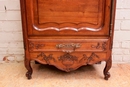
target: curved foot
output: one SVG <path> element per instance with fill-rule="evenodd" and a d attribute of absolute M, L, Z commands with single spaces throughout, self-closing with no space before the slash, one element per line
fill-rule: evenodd
<path fill-rule="evenodd" d="M 26 77 L 29 79 L 33 78 L 32 77 L 31 74 L 32 76 L 32 72 L 27 71 L 29 72 L 26 73 Z"/>
<path fill-rule="evenodd" d="M 112 61 L 110 57 L 108 61 L 106 61 L 106 65 L 103 72 L 105 77 L 104 78 L 105 80 L 109 80 L 107 79 L 110 78 L 110 73 L 108 72 L 112 65 Z"/>
<path fill-rule="evenodd" d="M 110 73 L 108 71 L 105 75 L 104 79 L 107 80 L 108 80 L 109 77 L 110 79 Z"/>
<path fill-rule="evenodd" d="M 33 71 L 31 67 L 30 61 L 32 60 L 25 59 L 25 66 L 28 71 L 26 72 L 26 76 L 29 80 L 30 79 L 32 78 L 31 74 L 32 76 Z"/>

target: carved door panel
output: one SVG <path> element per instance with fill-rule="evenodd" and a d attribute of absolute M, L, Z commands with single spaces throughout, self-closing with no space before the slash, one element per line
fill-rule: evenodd
<path fill-rule="evenodd" d="M 26 10 L 27 18 L 28 24 L 27 22 L 28 27 L 27 27 L 29 36 L 30 35 L 109 35 L 109 27 L 110 19 L 107 17 L 110 16 L 110 6 L 111 0 L 92 0 L 94 1 L 88 0 L 26 0 Z M 29 5 L 27 4 L 30 3 Z"/>

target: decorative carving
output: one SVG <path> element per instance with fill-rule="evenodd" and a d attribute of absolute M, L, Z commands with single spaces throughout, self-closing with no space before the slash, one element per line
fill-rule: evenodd
<path fill-rule="evenodd" d="M 99 56 L 94 53 L 92 53 L 88 58 L 85 53 L 84 55 L 83 53 L 83 58 L 78 62 L 82 62 L 85 61 L 86 63 L 86 64 L 96 57 L 97 58 L 99 58 Z"/>
<path fill-rule="evenodd" d="M 89 57 L 86 56 L 86 54 L 83 54 L 83 57 L 80 61 L 79 59 L 79 63 L 83 62 L 85 62 L 83 61 L 88 62 Z"/>
<path fill-rule="evenodd" d="M 57 44 L 56 47 L 58 49 L 64 49 L 61 51 L 65 52 L 70 53 L 74 51 L 76 49 L 81 47 L 81 44 L 77 43 L 66 43 L 64 44 Z"/>
<path fill-rule="evenodd" d="M 98 49 L 102 49 L 103 51 L 107 49 L 106 48 L 107 43 L 105 42 L 101 43 L 97 43 L 97 45 L 95 46 L 93 45 L 90 47 Z"/>
<path fill-rule="evenodd" d="M 88 63 L 89 62 L 95 58 L 99 58 L 99 56 L 94 53 L 92 53 L 88 59 Z"/>
<path fill-rule="evenodd" d="M 29 44 L 29 48 L 30 50 L 37 49 L 37 50 L 45 46 L 43 45 L 45 44 L 38 44 L 31 42 Z"/>
<path fill-rule="evenodd" d="M 37 54 L 37 58 L 41 57 L 48 63 L 46 64 L 50 64 L 50 60 L 54 60 L 52 61 L 56 62 L 55 58 L 51 56 L 53 55 L 51 54 L 50 53 L 47 57 L 43 52 L 41 53 L 38 55 Z"/>
<path fill-rule="evenodd" d="M 83 53 L 83 58 L 82 59 L 78 61 L 78 57 L 74 56 L 69 53 L 65 53 L 65 54 L 59 57 L 58 56 L 58 61 L 59 61 L 66 67 L 62 70 L 68 71 L 67 72 L 75 70 L 73 67 L 73 66 L 76 60 L 76 63 L 80 62 L 79 63 L 85 62 L 87 65 L 87 63 L 95 58 L 99 58 L 99 56 L 94 53 L 92 53 L 88 58 L 85 53 L 84 55 Z M 55 63 L 56 61 L 52 54 L 49 54 L 47 57 L 43 52 L 41 53 L 38 55 L 37 54 L 37 58 L 38 58 L 42 59 L 46 61 L 46 63 L 51 65 L 51 61 L 52 59 Z M 40 58 L 41 57 L 43 58 Z"/>
<path fill-rule="evenodd" d="M 75 56 L 71 55 L 68 53 L 64 54 L 64 55 L 59 57 L 59 61 L 61 61 L 64 66 L 65 66 L 67 67 L 63 69 L 66 70 L 68 72 L 74 70 L 71 66 L 75 63 L 73 62 L 76 61 L 78 62 L 78 58 Z M 79 59 L 79 63 L 82 62 L 86 62 L 86 64 L 90 61 L 94 59 L 95 58 L 99 58 L 99 56 L 94 53 L 92 53 L 88 58 L 85 53 L 84 55 L 83 53 L 83 57 L 80 61 Z"/>
<path fill-rule="evenodd" d="M 106 50 L 107 44 L 108 43 L 104 42 L 102 44 L 102 49 L 105 50 Z"/>
<path fill-rule="evenodd" d="M 74 61 L 78 61 L 78 58 L 75 56 L 71 55 L 68 53 L 64 54 L 64 55 L 59 57 L 59 59 L 58 57 L 59 61 L 61 61 L 63 65 L 65 65 L 67 68 L 73 65 L 74 63 Z"/>

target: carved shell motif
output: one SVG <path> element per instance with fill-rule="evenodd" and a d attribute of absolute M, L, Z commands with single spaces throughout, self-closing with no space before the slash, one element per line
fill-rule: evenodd
<path fill-rule="evenodd" d="M 68 53 L 64 54 L 64 55 L 59 57 L 59 59 L 58 57 L 59 61 L 61 61 L 63 65 L 66 65 L 64 66 L 69 67 L 73 65 L 74 63 L 74 61 L 78 61 L 78 58 L 75 56 L 71 55 Z"/>

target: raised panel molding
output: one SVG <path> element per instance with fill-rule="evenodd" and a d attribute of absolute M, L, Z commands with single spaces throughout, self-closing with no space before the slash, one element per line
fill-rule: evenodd
<path fill-rule="evenodd" d="M 33 23 L 33 27 L 36 31 L 40 31 L 53 30 L 57 31 L 70 30 L 77 31 L 77 32 L 82 30 L 93 31 L 100 31 L 102 29 L 103 25 L 104 8 L 105 2 L 104 0 L 94 0 L 92 3 L 91 0 L 73 0 L 73 3 L 76 3 L 72 5 L 70 0 L 59 1 L 59 0 L 40 0 L 34 0 L 35 4 L 31 5 L 37 7 L 34 10 L 35 13 L 33 15 L 34 19 L 32 19 Z M 57 5 L 55 4 L 59 4 L 59 7 L 58 5 Z M 60 3 L 61 4 L 63 5 L 60 6 Z M 46 9 L 41 9 L 44 8 Z M 67 19 L 68 18 L 70 19 Z M 48 26 L 49 25 L 51 26 Z M 70 26 L 67 26 L 68 25 Z M 72 27 L 73 26 L 75 27 Z"/>
<path fill-rule="evenodd" d="M 78 28 L 70 27 L 66 27 L 60 28 L 54 27 L 40 28 L 39 28 L 35 25 L 33 25 L 33 28 L 38 31 L 42 31 L 51 30 L 61 31 L 65 30 L 69 30 L 78 31 L 76 32 L 83 30 L 93 31 L 97 32 L 95 31 L 100 31 L 102 29 L 102 25 L 101 27 L 97 29 L 85 27 Z"/>

